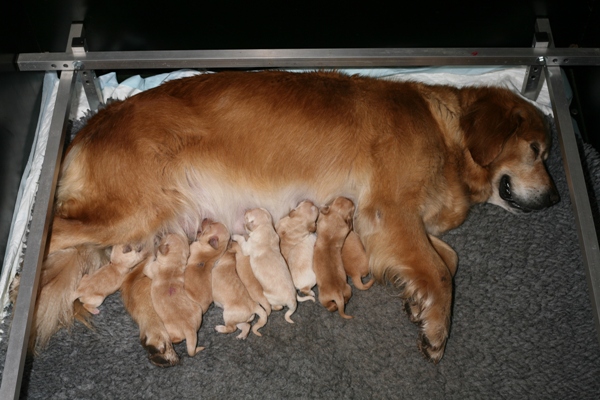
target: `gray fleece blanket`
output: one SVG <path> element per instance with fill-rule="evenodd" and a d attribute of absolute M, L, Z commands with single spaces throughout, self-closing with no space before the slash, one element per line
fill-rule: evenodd
<path fill-rule="evenodd" d="M 213 306 L 208 311 L 198 334 L 199 344 L 207 348 L 193 358 L 187 356 L 184 343 L 175 347 L 181 357 L 180 365 L 165 370 L 152 366 L 139 342 L 137 326 L 124 310 L 119 293 L 110 296 L 100 308 L 100 314 L 94 317 L 94 331 L 76 323 L 70 332 L 62 331 L 55 336 L 45 351 L 27 361 L 22 388 L 22 397 L 33 399 L 107 399 L 170 398 L 350 399 L 600 399 L 600 350 L 562 162 L 556 139 L 548 164 L 562 197 L 561 202 L 550 209 L 526 215 L 513 215 L 495 206 L 485 204 L 474 207 L 464 224 L 443 237 L 459 254 L 459 267 L 456 275 L 452 325 L 445 356 L 437 366 L 424 360 L 416 348 L 417 328 L 407 318 L 396 290 L 391 286 L 376 285 L 366 292 L 355 290 L 346 310 L 354 319 L 346 320 L 314 303 L 302 302 L 294 316 L 295 324 L 285 323 L 282 312 L 273 312 L 260 337 L 251 334 L 246 341 L 235 340 L 235 334 L 225 335 L 216 333 L 214 327 L 222 322 L 222 311 Z M 594 208 L 600 192 L 600 156 L 590 147 L 584 146 L 585 167 L 596 191 L 592 193 Z M 4 360 L 8 319 L 1 334 L 0 357 Z"/>

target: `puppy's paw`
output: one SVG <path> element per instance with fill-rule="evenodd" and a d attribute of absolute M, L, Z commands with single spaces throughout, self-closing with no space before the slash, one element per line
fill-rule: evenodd
<path fill-rule="evenodd" d="M 87 303 L 83 303 L 83 307 L 92 314 L 95 315 L 99 314 L 101 312 L 96 307 L 92 305 Z"/>
<path fill-rule="evenodd" d="M 149 361 L 154 365 L 163 368 L 165 368 L 177 365 L 179 362 L 179 357 L 175 351 L 170 343 L 164 344 L 159 345 L 159 347 L 155 347 L 154 345 L 147 345 L 144 340 L 141 345 L 147 350 L 148 354 Z"/>

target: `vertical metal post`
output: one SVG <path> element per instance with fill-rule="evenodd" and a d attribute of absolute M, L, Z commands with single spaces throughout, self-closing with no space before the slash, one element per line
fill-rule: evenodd
<path fill-rule="evenodd" d="M 588 282 L 592 308 L 599 340 L 600 339 L 600 253 L 595 226 L 576 138 L 573 127 L 568 100 L 566 95 L 565 86 L 560 67 L 556 66 L 549 66 L 546 62 L 545 73 L 547 81 L 560 143 L 563 161 L 570 193 L 570 197 L 574 211 L 584 266 L 586 270 L 586 277 Z M 547 32 L 551 35 L 548 19 L 539 20 L 535 28 Z"/>
<path fill-rule="evenodd" d="M 102 92 L 94 70 L 83 70 L 77 72 L 77 85 L 81 84 L 87 97 L 91 112 L 98 109 L 99 105 L 104 103 Z M 87 51 L 87 45 L 82 28 L 78 30 L 79 35 L 71 38 L 71 50 L 74 56 L 85 58 Z M 83 62 L 78 60 L 79 66 L 83 66 Z M 80 26 L 82 24 L 76 24 Z"/>
<path fill-rule="evenodd" d="M 73 71 L 63 71 L 61 75 L 44 158 L 33 210 L 33 215 L 27 242 L 22 273 L 20 279 L 19 293 L 14 309 L 0 391 L 0 399 L 19 398 L 21 383 L 37 295 L 42 262 L 45 254 L 47 237 L 51 219 L 54 200 L 54 194 L 63 153 L 67 119 L 69 115 L 72 96 L 75 80 Z M 71 35 L 78 34 L 75 24 L 71 29 Z M 69 40 L 67 49 L 71 48 Z"/>

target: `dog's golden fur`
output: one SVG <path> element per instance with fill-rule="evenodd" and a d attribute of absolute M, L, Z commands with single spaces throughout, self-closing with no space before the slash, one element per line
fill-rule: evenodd
<path fill-rule="evenodd" d="M 544 164 L 551 143 L 542 117 L 536 108 L 507 89 L 491 87 L 464 87 L 433 86 L 412 82 L 397 82 L 325 72 L 295 74 L 283 72 L 223 72 L 176 80 L 111 105 L 94 116 L 73 141 L 65 157 L 56 196 L 55 213 L 34 328 L 41 345 L 58 329 L 73 318 L 72 296 L 82 275 L 101 266 L 101 251 L 112 245 L 146 241 L 158 233 L 185 230 L 191 240 L 204 217 L 223 222 L 232 233 L 242 234 L 244 210 L 264 206 L 277 222 L 303 199 L 322 205 L 341 195 L 350 198 L 357 206 L 355 226 L 369 256 L 371 273 L 378 281 L 388 280 L 401 287 L 401 296 L 409 301 L 420 330 L 419 349 L 435 363 L 442 357 L 448 335 L 452 297 L 452 272 L 427 235 L 436 236 L 461 224 L 473 203 L 490 202 L 515 212 L 550 207 L 559 197 Z"/>

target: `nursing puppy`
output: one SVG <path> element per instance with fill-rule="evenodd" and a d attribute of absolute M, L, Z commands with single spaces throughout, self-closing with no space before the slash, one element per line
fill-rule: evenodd
<path fill-rule="evenodd" d="M 267 323 L 267 313 L 260 305 L 251 298 L 236 272 L 236 266 L 235 253 L 229 249 L 218 261 L 214 266 L 212 272 L 212 276 L 213 296 L 215 305 L 223 309 L 223 317 L 225 325 L 216 325 L 215 330 L 220 333 L 231 333 L 240 328 L 241 332 L 236 338 L 239 339 L 246 339 L 251 328 L 250 321 L 251 323 L 258 314 L 258 320 L 251 329 L 256 336 L 263 336 L 257 331 Z"/>
<path fill-rule="evenodd" d="M 276 231 L 280 238 L 280 245 L 281 253 L 286 261 L 289 268 L 294 285 L 300 292 L 310 298 L 314 301 L 315 293 L 311 290 L 316 284 L 316 276 L 313 270 L 313 259 L 314 247 L 316 239 L 316 223 L 319 213 L 318 209 L 311 201 L 303 201 L 287 216 L 279 220 L 276 225 Z"/>
<path fill-rule="evenodd" d="M 61 167 L 47 257 L 42 268 L 33 326 L 33 339 L 42 347 L 58 329 L 71 325 L 75 312 L 72 297 L 83 274 L 103 266 L 105 249 L 120 243 L 135 243 L 182 227 L 191 239 L 204 217 L 224 223 L 232 234 L 244 234 L 244 210 L 264 206 L 276 222 L 305 198 L 322 205 L 341 195 L 354 201 L 357 209 L 354 224 L 369 258 L 371 272 L 376 280 L 390 282 L 398 287 L 399 297 L 414 305 L 414 317 L 418 325 L 418 347 L 428 360 L 438 363 L 443 356 L 449 331 L 453 289 L 452 272 L 430 239 L 462 224 L 473 204 L 488 202 L 514 213 L 540 210 L 559 202 L 558 192 L 544 164 L 550 149 L 550 136 L 543 116 L 532 104 L 504 87 L 455 87 L 352 76 L 334 72 L 289 73 L 280 71 L 248 72 L 227 71 L 171 81 L 127 99 L 110 104 L 91 119 L 70 144 Z"/>
<path fill-rule="evenodd" d="M 167 234 L 160 243 L 156 259 L 146 264 L 143 272 L 152 279 L 151 292 L 152 303 L 157 313 L 160 317 L 173 343 L 179 343 L 185 339 L 188 355 L 194 356 L 205 347 L 197 347 L 197 332 L 200 327 L 202 319 L 202 311 L 187 295 L 184 288 L 184 273 L 189 255 L 190 249 L 187 237 L 180 234 Z"/>
<path fill-rule="evenodd" d="M 287 265 L 281 253 L 279 245 L 280 240 L 274 228 L 272 218 L 269 212 L 261 207 L 245 212 L 245 227 L 248 234 L 248 239 L 240 235 L 233 235 L 232 239 L 239 243 L 244 254 L 250 257 L 251 268 L 263 288 L 263 292 L 273 310 L 280 310 L 285 306 L 289 307 L 284 317 L 288 323 L 293 323 L 290 317 L 295 311 L 297 307 L 297 301 L 304 301 L 310 299 L 297 297 L 296 291 Z"/>
<path fill-rule="evenodd" d="M 149 361 L 154 365 L 161 367 L 168 367 L 176 365 L 179 361 L 179 357 L 173 348 L 169 333 L 165 327 L 162 320 L 155 310 L 152 301 L 151 290 L 152 280 L 144 274 L 145 262 L 138 264 L 125 278 L 121 287 L 121 295 L 125 307 L 135 322 L 138 324 L 140 332 L 140 341 L 143 347 L 147 350 Z M 150 256 L 147 262 L 152 262 L 155 256 Z"/>
<path fill-rule="evenodd" d="M 355 231 L 351 231 L 347 236 L 341 251 L 343 266 L 347 276 L 351 278 L 355 287 L 360 290 L 368 290 L 373 284 L 375 282 L 373 278 L 365 283 L 362 282 L 362 278 L 369 274 L 369 264 L 367 255 L 359 236 Z"/>
<path fill-rule="evenodd" d="M 230 250 L 235 253 L 236 267 L 236 271 L 240 279 L 247 290 L 251 298 L 265 309 L 268 317 L 271 313 L 271 305 L 266 298 L 262 286 L 255 276 L 250 264 L 250 257 L 243 254 L 243 252 L 239 244 L 234 241 L 230 241 Z"/>
<path fill-rule="evenodd" d="M 148 252 L 141 249 L 135 250 L 129 245 L 115 245 L 112 250 L 109 264 L 108 264 L 93 272 L 83 276 L 73 297 L 73 301 L 77 299 L 82 303 L 84 308 L 93 314 L 99 314 L 98 308 L 107 296 L 117 291 L 121 286 L 127 274 L 135 266 L 148 256 Z"/>
<path fill-rule="evenodd" d="M 321 207 L 317 225 L 317 238 L 314 251 L 314 259 L 313 266 L 316 276 L 319 293 L 318 298 L 322 305 L 330 311 L 338 310 L 342 317 L 348 319 L 353 318 L 346 314 L 344 309 L 351 296 L 351 288 L 348 283 L 342 260 L 342 248 L 347 237 L 353 226 L 353 217 L 355 209 L 353 202 L 346 198 L 338 197 L 331 204 Z"/>
<path fill-rule="evenodd" d="M 215 263 L 223 254 L 226 250 L 229 242 L 230 236 L 229 232 L 223 224 L 208 220 L 204 220 L 201 227 L 202 231 L 197 234 L 196 240 L 190 244 L 190 253 L 184 273 L 184 286 L 185 292 L 192 301 L 197 304 L 200 315 L 205 314 L 213 300 L 212 293 L 212 269 Z"/>

